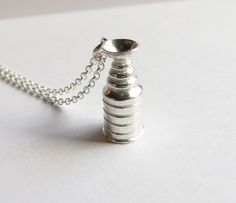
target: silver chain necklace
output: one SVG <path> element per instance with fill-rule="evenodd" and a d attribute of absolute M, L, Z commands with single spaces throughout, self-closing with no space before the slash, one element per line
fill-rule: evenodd
<path fill-rule="evenodd" d="M 64 105 L 62 104 L 70 105 L 71 103 L 75 103 L 84 98 L 84 95 L 90 93 L 90 89 L 94 87 L 96 82 L 100 77 L 101 70 L 104 70 L 105 64 L 107 57 L 105 54 L 101 53 L 101 50 L 96 50 L 96 53 L 95 50 L 93 56 L 90 60 L 90 63 L 85 67 L 85 71 L 82 72 L 79 77 L 75 78 L 75 80 L 68 85 L 62 88 L 56 89 L 47 88 L 20 75 L 15 73 L 8 69 L 0 65 L 0 77 L 7 82 L 12 85 L 26 92 L 31 95 L 35 96 L 45 101 L 58 105 Z M 61 96 L 68 93 L 72 90 L 81 85 L 82 80 L 86 80 L 92 71 L 94 66 L 98 66 L 97 67 L 87 85 L 82 88 L 82 91 L 79 91 L 77 94 L 70 97 L 64 98 Z M 103 38 L 101 42 L 103 44 Z"/>
<path fill-rule="evenodd" d="M 93 56 L 83 72 L 68 85 L 58 89 L 47 88 L 20 75 L 15 73 L 8 69 L 0 65 L 0 77 L 11 85 L 17 87 L 22 90 L 33 96 L 35 96 L 47 102 L 58 105 L 62 105 L 64 104 L 68 105 L 75 103 L 84 98 L 85 95 L 90 93 L 91 88 L 95 86 L 96 82 L 100 77 L 100 73 L 104 70 L 107 57 L 113 58 L 112 66 L 110 70 L 106 85 L 103 90 L 104 114 L 104 126 L 103 131 L 106 138 L 111 141 L 117 143 L 128 143 L 138 138 L 142 131 L 142 123 L 140 109 L 142 89 L 142 86 L 136 83 L 136 76 L 129 56 L 138 48 L 138 43 L 132 40 L 126 39 L 120 39 L 108 40 L 102 37 L 101 43 L 97 45 L 93 51 Z M 64 98 L 63 95 L 67 95 L 71 90 L 75 90 L 77 86 L 81 86 L 83 80 L 87 80 L 90 76 L 88 83 L 82 87 L 82 90 L 77 92 L 75 95 Z M 95 70 L 92 69 L 96 66 Z"/>

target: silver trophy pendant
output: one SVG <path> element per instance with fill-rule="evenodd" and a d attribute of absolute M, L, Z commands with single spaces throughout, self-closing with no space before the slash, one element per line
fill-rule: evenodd
<path fill-rule="evenodd" d="M 102 51 L 109 57 L 113 59 L 107 80 L 107 84 L 103 89 L 104 119 L 104 123 L 103 132 L 106 138 L 110 141 L 116 143 L 128 143 L 135 140 L 139 137 L 142 132 L 143 127 L 140 109 L 141 101 L 142 100 L 141 95 L 143 90 L 142 86 L 136 83 L 137 77 L 131 61 L 131 56 L 138 48 L 138 43 L 132 40 L 128 39 L 120 39 L 108 40 L 104 39 L 102 45 Z"/>
<path fill-rule="evenodd" d="M 138 44 L 136 41 L 128 39 L 118 39 L 108 40 L 103 38 L 100 44 L 96 46 L 93 52 L 93 56 L 90 60 L 90 62 L 86 67 L 84 72 L 69 85 L 58 89 L 47 88 L 26 78 L 14 73 L 8 69 L 3 67 L 0 64 L 0 79 L 4 79 L 14 86 L 18 87 L 28 93 L 52 104 L 59 105 L 75 103 L 80 99 L 83 99 L 85 94 L 89 93 L 91 88 L 95 86 L 95 81 L 100 78 L 100 73 L 104 68 L 107 57 L 109 57 L 113 59 L 106 85 L 103 89 L 104 119 L 103 133 L 108 140 L 115 143 L 128 143 L 137 139 L 140 135 L 143 128 L 140 108 L 141 102 L 142 86 L 136 83 L 137 77 L 131 62 L 131 56 L 138 48 Z M 92 67 L 96 65 L 98 69 L 94 70 L 92 78 L 90 78 L 88 85 L 84 85 L 82 90 L 72 96 L 64 96 L 72 89 L 81 84 L 81 81 L 86 79 L 89 73 L 93 70 Z"/>

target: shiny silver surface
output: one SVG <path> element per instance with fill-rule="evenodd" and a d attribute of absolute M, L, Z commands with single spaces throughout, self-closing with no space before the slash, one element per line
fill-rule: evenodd
<path fill-rule="evenodd" d="M 99 44 L 93 49 L 93 56 L 83 72 L 73 81 L 70 84 L 58 89 L 47 88 L 20 75 L 15 73 L 8 69 L 0 65 L 0 78 L 6 81 L 10 84 L 17 87 L 22 90 L 45 101 L 49 102 L 56 105 L 61 105 L 65 104 L 68 105 L 75 103 L 84 98 L 85 95 L 90 93 L 90 90 L 95 86 L 96 82 L 100 77 L 100 73 L 104 70 L 107 57 L 113 58 L 113 60 L 107 80 L 107 85 L 104 87 L 103 92 L 104 125 L 103 129 L 105 137 L 109 140 L 116 143 L 128 143 L 137 139 L 142 131 L 142 119 L 140 111 L 142 89 L 141 85 L 137 84 L 137 76 L 135 75 L 135 71 L 131 62 L 130 57 L 138 48 L 138 42 L 128 39 L 120 39 L 108 40 L 103 37 Z M 82 89 L 72 96 L 68 95 L 69 91 L 73 91 L 82 84 L 81 81 L 89 79 L 88 84 L 84 85 Z M 94 65 L 98 67 L 94 71 L 93 69 Z"/>
<path fill-rule="evenodd" d="M 136 83 L 137 77 L 131 61 L 130 57 L 138 48 L 138 43 L 132 40 L 128 39 L 117 39 L 111 40 L 103 39 L 101 46 L 95 51 L 102 50 L 102 52 L 113 59 L 113 60 L 107 81 L 107 83 L 103 90 L 104 116 L 104 124 L 103 131 L 105 136 L 109 141 L 117 143 L 128 143 L 137 139 L 140 135 L 142 131 L 142 120 L 140 107 L 142 99 L 141 97 L 142 91 L 142 86 Z"/>

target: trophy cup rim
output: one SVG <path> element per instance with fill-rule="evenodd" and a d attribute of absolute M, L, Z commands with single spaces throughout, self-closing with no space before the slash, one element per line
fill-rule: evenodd
<path fill-rule="evenodd" d="M 107 54 L 112 57 L 120 56 L 129 55 L 131 54 L 137 50 L 139 45 L 138 44 L 136 41 L 130 39 L 120 38 L 122 39 L 118 39 L 106 40 L 103 45 L 103 51 Z"/>

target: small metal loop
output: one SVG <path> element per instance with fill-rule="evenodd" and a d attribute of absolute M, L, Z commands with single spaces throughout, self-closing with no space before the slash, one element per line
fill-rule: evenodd
<path fill-rule="evenodd" d="M 67 86 L 64 87 L 64 92 L 68 93 L 70 88 Z"/>
<path fill-rule="evenodd" d="M 13 83 L 17 83 L 17 78 L 15 77 L 13 77 L 12 80 Z"/>
<path fill-rule="evenodd" d="M 11 75 L 9 73 L 5 76 L 8 81 L 12 80 L 11 79 Z"/>
<path fill-rule="evenodd" d="M 84 93 L 86 94 L 90 93 L 90 90 L 88 86 L 85 86 L 83 89 Z"/>
<path fill-rule="evenodd" d="M 76 85 L 80 85 L 81 83 L 82 78 L 78 77 L 80 78 L 76 78 L 75 81 Z"/>
<path fill-rule="evenodd" d="M 62 95 L 64 91 L 61 87 L 58 91 L 59 95 Z"/>
<path fill-rule="evenodd" d="M 95 82 L 92 78 L 89 82 L 89 84 L 92 88 L 93 87 L 95 86 Z"/>
<path fill-rule="evenodd" d="M 102 52 L 103 51 L 103 47 L 105 43 L 107 40 L 106 38 L 102 38 L 100 43 L 94 48 L 93 52 L 93 56 L 96 60 L 98 58 L 98 54 Z"/>
<path fill-rule="evenodd" d="M 69 105 L 71 102 L 70 98 L 66 98 L 65 103 L 67 105 Z"/>
<path fill-rule="evenodd" d="M 80 75 L 83 80 L 84 80 L 88 77 L 87 76 L 85 72 L 82 72 L 81 75 Z"/>
<path fill-rule="evenodd" d="M 52 92 L 53 95 L 55 95 L 59 92 L 55 89 L 53 89 Z"/>
<path fill-rule="evenodd" d="M 89 73 L 92 72 L 92 65 L 87 65 L 86 67 L 86 71 Z"/>
<path fill-rule="evenodd" d="M 61 97 L 59 100 L 58 98 L 58 103 L 59 105 L 63 105 L 64 101 Z"/>
<path fill-rule="evenodd" d="M 57 99 L 54 95 L 52 98 L 51 96 L 51 102 L 54 103 L 58 100 Z"/>
<path fill-rule="evenodd" d="M 97 71 L 95 71 L 94 73 L 94 77 L 97 81 L 100 77 L 100 73 Z"/>
<path fill-rule="evenodd" d="M 75 103 L 78 101 L 78 98 L 75 96 L 72 97 L 72 102 Z"/>
<path fill-rule="evenodd" d="M 50 88 L 47 88 L 46 90 L 47 94 L 50 94 L 51 92 Z"/>
<path fill-rule="evenodd" d="M 3 68 L 2 75 L 5 76 L 8 74 L 9 70 L 5 68 L 4 70 Z"/>
<path fill-rule="evenodd" d="M 83 99 L 84 97 L 84 96 L 83 92 L 80 91 L 77 95 L 79 99 Z"/>
<path fill-rule="evenodd" d="M 103 63 L 99 64 L 98 63 L 98 67 L 100 70 L 104 70 L 105 66 L 105 64 Z"/>
<path fill-rule="evenodd" d="M 70 89 L 74 90 L 76 86 L 76 84 L 75 83 L 71 83 L 70 85 Z"/>

